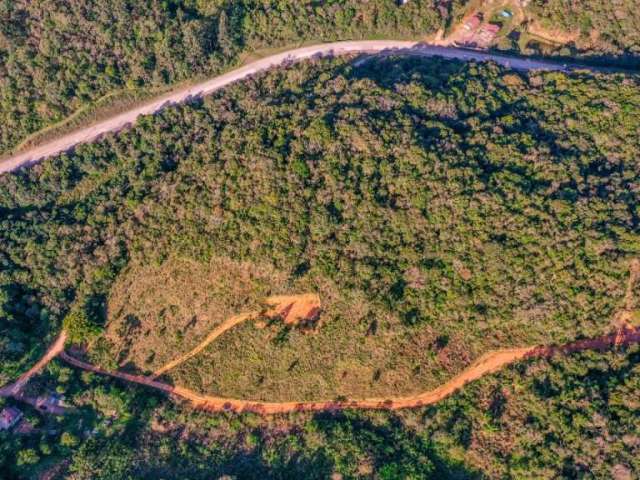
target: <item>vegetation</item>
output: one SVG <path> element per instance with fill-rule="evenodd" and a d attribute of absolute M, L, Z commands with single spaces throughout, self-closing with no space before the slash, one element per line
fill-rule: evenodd
<path fill-rule="evenodd" d="M 232 478 L 327 478 L 340 474 L 344 479 L 367 478 L 386 479 L 425 478 L 444 479 L 519 478 L 612 478 L 618 480 L 636 478 L 640 472 L 640 421 L 637 400 L 640 396 L 640 351 L 637 346 L 627 350 L 603 353 L 590 352 L 545 360 L 525 361 L 467 386 L 464 390 L 432 407 L 394 413 L 381 411 L 299 414 L 275 417 L 195 412 L 182 405 L 176 405 L 149 390 L 125 385 L 55 363 L 30 388 L 43 390 L 57 384 L 64 386 L 69 401 L 77 409 L 74 414 L 58 418 L 29 416 L 37 430 L 21 435 L 0 433 L 0 467 L 7 480 L 29 478 L 41 472 L 54 470 L 71 479 L 178 478 L 207 479 L 228 475 Z"/>
<path fill-rule="evenodd" d="M 0 153 L 15 147 L 30 134 L 52 124 L 62 121 L 73 113 L 116 91 L 121 98 L 140 97 L 139 89 L 152 89 L 195 77 L 217 73 L 235 63 L 242 52 L 285 45 L 305 40 L 325 40 L 389 36 L 397 37 L 416 36 L 435 32 L 447 17 L 447 8 L 436 8 L 447 3 L 434 0 L 415 0 L 400 8 L 395 0 L 374 0 L 364 3 L 357 0 L 305 1 L 293 2 L 245 0 L 166 0 L 89 2 L 85 0 L 2 0 L 0 6 Z"/>
<path fill-rule="evenodd" d="M 628 0 L 613 2 L 605 2 L 597 0 L 532 0 L 528 7 L 532 15 L 552 31 L 579 32 L 579 39 L 575 42 L 578 49 L 593 54 L 624 54 L 636 56 L 640 55 L 640 34 L 638 28 L 638 9 L 640 5 L 637 0 Z"/>
<path fill-rule="evenodd" d="M 218 257 L 272 267 L 289 291 L 319 291 L 326 310 L 318 336 L 293 333 L 274 343 L 262 340 L 270 331 L 252 333 L 253 362 L 239 357 L 239 366 L 271 365 L 271 373 L 295 383 L 305 377 L 324 379 L 326 395 L 338 394 L 351 377 L 341 375 L 357 362 L 366 368 L 359 391 L 383 393 L 400 388 L 422 389 L 450 376 L 483 352 L 501 346 L 559 342 L 602 333 L 622 304 L 630 259 L 638 254 L 637 210 L 638 90 L 634 80 L 621 77 L 536 73 L 521 75 L 490 66 L 415 59 L 375 60 L 356 68 L 346 60 L 308 62 L 237 85 L 199 103 L 169 109 L 161 115 L 142 119 L 134 128 L 0 179 L 2 330 L 2 384 L 33 363 L 46 336 L 54 334 L 70 311 L 79 326 L 91 332 L 119 314 L 107 310 L 114 283 L 124 269 L 146 268 L 175 257 L 207 263 Z M 91 345 L 94 358 L 106 361 L 124 347 L 103 336 Z M 256 393 L 260 379 L 252 374 L 233 387 Z M 229 342 L 222 350 L 234 355 L 240 329 L 220 339 Z M 317 358 L 341 359 L 329 368 Z M 237 366 L 215 373 L 228 379 Z M 308 358 L 296 357 L 296 349 L 310 353 Z M 302 369 L 288 368 L 298 359 Z"/>
<path fill-rule="evenodd" d="M 169 379 L 212 393 L 286 400 L 350 395 L 359 396 L 418 391 L 440 383 L 487 349 L 512 345 L 561 342 L 602 333 L 624 304 L 630 261 L 640 254 L 637 163 L 640 93 L 636 79 L 622 76 L 508 71 L 494 66 L 408 58 L 373 59 L 356 67 L 349 58 L 308 62 L 258 76 L 196 103 L 171 108 L 124 131 L 0 179 L 0 385 L 26 369 L 63 325 L 94 362 L 146 372 L 193 345 L 224 318 L 257 306 L 269 294 L 318 291 L 323 305 L 321 328 L 314 335 L 275 323 L 261 330 L 249 323 L 226 333 L 215 345 L 171 373 Z M 336 473 L 346 478 L 634 478 L 639 474 L 640 349 L 627 350 L 524 362 L 474 384 L 436 406 L 404 412 L 355 412 L 289 415 L 275 418 L 197 413 L 148 391 L 54 363 L 28 387 L 30 397 L 57 390 L 74 408 L 64 417 L 48 417 L 27 409 L 28 427 L 0 434 L 0 471 L 9 479 L 33 478 L 46 470 L 73 478 L 209 478 L 228 474 L 243 478 L 326 478 Z"/>
<path fill-rule="evenodd" d="M 207 264 L 190 260 L 171 258 L 159 266 L 135 267 L 123 272 L 110 293 L 107 309 L 111 313 L 105 334 L 111 354 L 107 360 L 109 368 L 124 365 L 132 369 L 137 368 L 152 372 L 172 360 L 180 353 L 189 351 L 199 344 L 211 330 L 228 318 L 243 312 L 261 311 L 264 300 L 273 292 L 283 291 L 288 276 L 277 271 L 268 263 L 257 265 L 250 262 L 235 262 L 228 259 L 214 258 Z"/>

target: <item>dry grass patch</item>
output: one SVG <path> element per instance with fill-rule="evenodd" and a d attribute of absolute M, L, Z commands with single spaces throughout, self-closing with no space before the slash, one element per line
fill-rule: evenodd
<path fill-rule="evenodd" d="M 261 326 L 256 322 L 245 322 L 228 331 L 196 356 L 165 374 L 167 381 L 207 394 L 255 400 L 286 401 L 332 399 L 343 397 L 357 398 L 417 393 L 440 384 L 469 364 L 477 355 L 472 346 L 464 345 L 464 339 L 451 335 L 444 335 L 430 327 L 408 328 L 396 317 L 371 304 L 362 292 L 338 290 L 328 279 L 306 278 L 295 283 L 296 291 L 317 290 L 322 303 L 321 325 L 311 336 L 301 325 L 293 326 L 284 321 L 266 322 Z"/>
<path fill-rule="evenodd" d="M 300 294 L 269 297 L 265 301 L 265 305 L 263 309 L 236 315 L 227 319 L 212 330 L 202 342 L 193 349 L 173 360 L 154 372 L 153 377 L 160 376 L 192 358 L 200 353 L 212 342 L 229 330 L 244 322 L 260 319 L 260 328 L 264 328 L 272 322 L 282 321 L 287 325 L 296 325 L 305 330 L 319 326 L 320 306 L 320 298 L 315 294 Z"/>
<path fill-rule="evenodd" d="M 230 317 L 244 311 L 260 311 L 263 307 L 262 303 L 270 294 L 285 292 L 286 276 L 269 265 L 233 261 L 227 258 L 215 258 L 207 264 L 185 259 L 171 258 L 160 265 L 134 266 L 127 269 L 118 279 L 111 292 L 108 302 L 108 323 L 105 334 L 105 338 L 119 367 L 132 367 L 143 372 L 153 371 L 179 355 L 189 351 L 201 342 L 211 330 Z"/>

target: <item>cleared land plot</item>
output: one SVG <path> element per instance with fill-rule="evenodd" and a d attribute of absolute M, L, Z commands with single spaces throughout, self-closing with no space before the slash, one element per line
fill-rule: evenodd
<path fill-rule="evenodd" d="M 372 303 L 363 292 L 338 288 L 333 282 L 320 276 L 308 275 L 293 279 L 269 265 L 237 262 L 224 258 L 215 258 L 207 264 L 173 258 L 160 265 L 130 268 L 121 277 L 112 291 L 109 303 L 110 321 L 102 343 L 107 342 L 112 357 L 96 356 L 101 364 L 128 371 L 157 375 L 160 380 L 205 394 L 254 400 L 277 401 L 380 397 L 416 394 L 439 386 L 468 367 L 489 350 L 552 342 L 552 337 L 534 329 L 513 328 L 526 318 L 518 311 L 512 321 L 492 326 L 491 330 L 466 331 L 450 319 L 430 325 L 408 326 L 397 316 Z M 273 295 L 285 291 L 317 292 L 303 295 Z"/>
<path fill-rule="evenodd" d="M 264 299 L 274 292 L 281 293 L 286 282 L 284 275 L 267 265 L 237 262 L 224 258 L 215 258 L 207 265 L 190 260 L 173 258 L 158 266 L 132 267 L 123 274 L 113 288 L 108 304 L 109 323 L 102 343 L 107 342 L 118 366 L 130 368 L 149 373 L 198 345 L 214 328 L 230 317 L 246 311 L 261 310 Z"/>

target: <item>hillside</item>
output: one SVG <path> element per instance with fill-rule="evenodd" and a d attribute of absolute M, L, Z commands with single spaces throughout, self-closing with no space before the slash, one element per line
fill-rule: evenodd
<path fill-rule="evenodd" d="M 100 339 L 92 342 L 94 355 L 106 362 L 114 350 L 98 332 L 114 315 L 108 308 L 113 283 L 127 272 L 178 256 L 206 263 L 216 258 L 270 265 L 282 286 L 273 283 L 265 295 L 319 291 L 325 310 L 317 337 L 293 332 L 281 346 L 260 338 L 272 330 L 255 331 L 255 361 L 274 355 L 273 347 L 293 363 L 296 350 L 342 355 L 345 367 L 368 351 L 371 373 L 384 381 L 365 388 L 416 388 L 449 376 L 488 349 L 503 346 L 568 341 L 580 335 L 593 336 L 605 332 L 622 303 L 631 259 L 638 254 L 636 197 L 637 88 L 631 79 L 551 74 L 518 75 L 489 66 L 393 59 L 354 68 L 345 61 L 311 63 L 262 76 L 195 104 L 169 110 L 159 116 L 142 120 L 135 128 L 22 172 L 2 177 L 3 310 L 7 319 L 2 373 L 7 380 L 35 358 L 33 331 L 43 335 L 57 330 L 64 319 L 82 341 L 94 330 Z M 375 358 L 376 345 L 388 352 L 385 341 L 408 353 L 401 365 L 387 364 L 394 356 Z M 333 350 L 336 340 L 349 342 L 348 332 L 373 348 Z M 221 339 L 232 349 L 237 331 Z M 185 309 L 184 322 L 199 312 Z"/>
<path fill-rule="evenodd" d="M 251 313 L 176 368 L 161 372 L 161 380 L 209 394 L 289 401 L 409 394 L 440 386 L 490 349 L 555 344 L 615 331 L 623 320 L 638 325 L 637 259 L 640 255 L 638 223 L 640 92 L 636 78 L 619 74 L 516 72 L 493 65 L 414 58 L 373 58 L 363 64 L 348 57 L 310 61 L 259 74 L 202 100 L 144 117 L 131 128 L 0 179 L 0 385 L 26 370 L 64 325 L 75 355 L 107 368 L 149 374 L 194 348 L 230 317 Z M 201 414 L 144 390 L 54 363 L 29 386 L 29 394 L 58 390 L 77 409 L 60 418 L 28 415 L 36 431 L 0 443 L 0 466 L 14 478 L 28 478 L 55 465 L 70 478 L 210 478 L 212 472 L 245 478 L 342 475 L 346 478 L 496 478 L 577 476 L 588 467 L 598 475 L 632 479 L 637 469 L 637 346 L 614 351 L 524 362 L 474 384 L 436 406 L 400 413 L 295 414 L 266 419 L 251 415 Z M 315 298 L 312 311 L 290 322 L 291 305 L 275 309 L 268 299 L 297 298 Z"/>
<path fill-rule="evenodd" d="M 626 0 L 614 2 L 605 2 L 597 0 L 582 0 L 578 1 L 560 0 L 532 0 L 528 7 L 533 17 L 537 19 L 542 25 L 551 31 L 577 32 L 575 43 L 578 49 L 592 54 L 613 55 L 627 54 L 637 57 L 640 53 L 640 18 L 637 13 L 640 3 L 636 0 Z"/>
<path fill-rule="evenodd" d="M 208 479 L 226 475 L 241 479 L 286 478 L 402 479 L 407 478 L 459 479 L 510 478 L 598 478 L 633 479 L 640 470 L 640 421 L 638 403 L 640 392 L 640 353 L 637 346 L 625 351 L 580 354 L 548 360 L 526 361 L 470 385 L 461 392 L 435 406 L 393 413 L 382 411 L 300 414 L 272 417 L 195 412 L 149 391 L 68 369 L 61 363 L 52 364 L 47 372 L 34 382 L 33 389 L 62 384 L 70 401 L 80 409 L 78 414 L 61 418 L 29 416 L 39 430 L 28 436 L 10 436 L 0 431 L 0 466 L 7 479 L 28 478 L 44 471 L 77 480 L 141 478 Z M 43 429 L 57 429 L 53 437 Z M 86 439 L 84 429 L 94 432 Z"/>

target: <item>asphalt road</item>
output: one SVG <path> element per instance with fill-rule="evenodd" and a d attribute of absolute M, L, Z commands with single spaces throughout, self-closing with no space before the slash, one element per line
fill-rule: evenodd
<path fill-rule="evenodd" d="M 511 57 L 485 52 L 472 51 L 451 47 L 434 46 L 408 41 L 350 41 L 320 44 L 291 50 L 264 58 L 227 73 L 184 89 L 178 90 L 108 119 L 65 135 L 7 158 L 0 162 L 0 174 L 31 165 L 45 158 L 70 150 L 78 144 L 90 142 L 108 132 L 114 132 L 133 124 L 139 116 L 153 114 L 170 105 L 182 103 L 192 98 L 207 95 L 232 83 L 246 78 L 256 73 L 276 66 L 314 57 L 339 55 L 355 53 L 389 54 L 400 53 L 431 57 L 435 56 L 466 61 L 492 61 L 507 67 L 520 70 L 557 70 L 561 71 L 585 67 L 531 59 Z"/>

